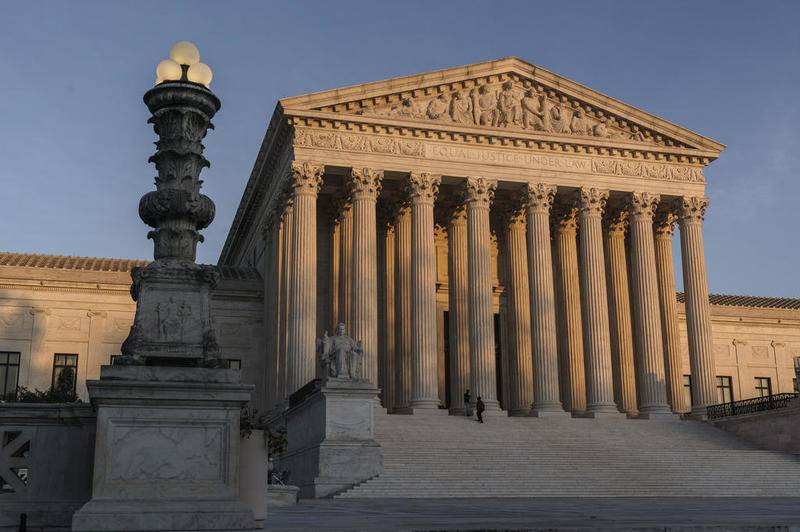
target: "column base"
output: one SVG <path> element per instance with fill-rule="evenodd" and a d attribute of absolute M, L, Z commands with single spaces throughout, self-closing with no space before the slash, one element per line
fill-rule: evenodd
<path fill-rule="evenodd" d="M 401 406 L 403 407 L 395 407 L 391 409 L 390 414 L 393 415 L 409 415 L 413 414 L 413 411 L 411 407 L 405 406 Z"/>
<path fill-rule="evenodd" d="M 415 411 L 422 410 L 439 410 L 440 402 L 438 399 L 413 399 L 410 404 L 410 408 Z"/>
<path fill-rule="evenodd" d="M 708 420 L 707 406 L 703 406 L 701 407 L 694 407 L 688 415 L 689 419 L 704 421 Z"/>
<path fill-rule="evenodd" d="M 528 408 L 520 408 L 507 411 L 507 415 L 510 417 L 526 417 L 531 416 L 532 410 Z"/>
<path fill-rule="evenodd" d="M 676 415 L 671 412 L 641 412 L 635 416 L 629 416 L 630 419 L 654 420 L 669 421 L 676 421 L 680 419 L 680 416 Z"/>
<path fill-rule="evenodd" d="M 594 419 L 605 418 L 617 418 L 621 419 L 627 417 L 617 409 L 616 405 L 610 404 L 611 405 L 604 404 L 599 405 L 590 405 L 584 413 L 578 416 L 573 413 L 573 417 L 577 417 Z"/>

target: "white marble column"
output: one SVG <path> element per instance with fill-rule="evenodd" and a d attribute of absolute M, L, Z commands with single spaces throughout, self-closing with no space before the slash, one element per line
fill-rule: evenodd
<path fill-rule="evenodd" d="M 281 226 L 281 261 L 280 298 L 281 304 L 279 309 L 278 328 L 278 336 L 279 348 L 276 363 L 276 376 L 279 401 L 286 401 L 292 392 L 288 391 L 287 351 L 288 329 L 289 320 L 288 303 L 292 276 L 291 263 L 292 246 L 293 204 L 291 197 L 285 200 Z"/>
<path fill-rule="evenodd" d="M 667 208 L 662 204 L 661 210 L 657 212 L 654 224 L 654 239 L 656 266 L 662 324 L 662 333 L 665 369 L 667 385 L 667 397 L 673 413 L 683 413 L 689 409 L 689 405 L 684 404 L 681 341 L 678 325 L 678 321 L 675 277 L 672 246 L 672 237 L 677 215 L 671 208 Z"/>
<path fill-rule="evenodd" d="M 264 332 L 265 380 L 266 406 L 268 410 L 279 400 L 277 386 L 277 370 L 276 359 L 279 351 L 278 324 L 280 302 L 281 256 L 280 218 L 274 210 L 267 217 L 263 231 L 265 240 L 264 267 Z"/>
<path fill-rule="evenodd" d="M 352 203 L 352 262 L 351 285 L 350 334 L 357 341 L 361 341 L 363 350 L 363 377 L 377 386 L 377 268 L 376 255 L 377 251 L 376 236 L 376 203 L 383 177 L 383 171 L 369 168 L 353 168 L 348 182 Z"/>
<path fill-rule="evenodd" d="M 470 388 L 470 358 L 469 335 L 468 292 L 467 223 L 466 206 L 460 202 L 451 206 L 448 212 L 447 230 L 448 238 L 448 287 L 449 309 L 449 350 L 450 388 L 449 409 L 452 414 L 465 414 L 463 397 L 466 390 Z"/>
<path fill-rule="evenodd" d="M 411 287 L 411 208 L 407 205 L 400 205 L 396 217 L 395 228 L 396 260 L 395 289 L 396 342 L 395 357 L 396 370 L 395 401 L 393 412 L 400 412 L 410 407 L 411 397 L 411 346 L 412 324 L 410 319 L 412 294 Z"/>
<path fill-rule="evenodd" d="M 702 224 L 709 201 L 703 197 L 685 197 L 681 200 L 679 216 L 680 232 L 688 343 L 692 383 L 692 413 L 698 417 L 706 417 L 706 407 L 717 403 L 716 377 L 710 309 L 702 230 Z"/>
<path fill-rule="evenodd" d="M 637 382 L 639 389 L 639 415 L 650 416 L 670 414 L 670 409 L 668 404 L 665 378 L 661 320 L 653 236 L 653 218 L 660 196 L 645 192 L 633 192 L 630 197 L 631 269 L 631 290 L 634 306 L 633 310 L 637 367 Z"/>
<path fill-rule="evenodd" d="M 338 280 L 338 313 L 337 322 L 345 324 L 351 334 L 352 318 L 351 314 L 352 306 L 352 293 L 351 289 L 352 279 L 352 262 L 353 216 L 352 205 L 349 198 L 342 198 L 339 202 L 339 243 L 338 247 L 339 255 Z"/>
<path fill-rule="evenodd" d="M 292 163 L 290 188 L 293 206 L 291 228 L 291 252 L 289 266 L 291 272 L 288 295 L 287 378 L 287 395 L 290 395 L 316 377 L 315 343 L 316 339 L 317 255 L 317 246 L 316 201 L 324 170 L 324 165 L 296 161 Z"/>
<path fill-rule="evenodd" d="M 533 373 L 533 361 L 531 341 L 531 315 L 529 279 L 529 266 L 526 242 L 526 213 L 524 208 L 514 206 L 507 210 L 501 218 L 501 223 L 505 233 L 502 240 L 505 245 L 506 273 L 505 287 L 508 322 L 508 385 L 509 393 L 504 405 L 510 416 L 524 416 L 530 414 L 534 394 Z"/>
<path fill-rule="evenodd" d="M 487 411 L 498 410 L 496 374 L 493 304 L 492 300 L 491 243 L 489 217 L 490 206 L 493 200 L 497 181 L 484 178 L 468 177 L 466 187 L 468 249 L 468 287 L 471 369 L 471 388 L 473 400 L 480 396 L 485 404 Z"/>
<path fill-rule="evenodd" d="M 606 265 L 609 301 L 609 317 L 614 377 L 615 400 L 619 409 L 627 414 L 634 415 L 638 413 L 631 309 L 625 236 L 628 225 L 628 210 L 614 207 L 606 216 Z"/>
<path fill-rule="evenodd" d="M 602 218 L 609 191 L 592 188 L 581 188 L 579 195 L 580 199 L 579 232 L 582 316 L 587 390 L 587 413 L 593 415 L 619 413 L 614 401 L 607 294 L 602 229 Z"/>
<path fill-rule="evenodd" d="M 437 409 L 440 403 L 438 395 L 438 366 L 436 316 L 436 251 L 435 247 L 433 209 L 441 177 L 432 174 L 411 172 L 409 179 L 408 191 L 411 204 L 411 283 L 412 291 L 410 319 L 412 323 L 411 346 L 412 376 L 412 390 L 411 407 L 416 410 Z"/>
<path fill-rule="evenodd" d="M 537 415 L 564 413 L 560 398 L 556 317 L 556 308 L 551 250 L 550 221 L 550 214 L 557 188 L 552 185 L 539 183 L 527 185 L 525 195 L 525 205 L 527 221 L 527 255 L 528 263 L 530 316 L 528 325 L 532 325 L 533 386 L 534 400 L 532 414 Z"/>
<path fill-rule="evenodd" d="M 581 296 L 577 246 L 577 216 L 578 210 L 573 204 L 558 204 L 554 213 L 554 269 L 558 271 L 556 292 L 558 300 L 560 339 L 560 365 L 563 372 L 564 392 L 564 403 L 565 409 L 574 413 L 580 413 L 586 411 L 586 390 L 585 363 L 583 343 L 583 327 L 581 309 Z"/>
<path fill-rule="evenodd" d="M 395 315 L 396 304 L 395 299 L 395 272 L 396 268 L 395 253 L 395 230 L 391 216 L 386 222 L 383 239 L 379 243 L 383 251 L 384 263 L 379 273 L 383 278 L 384 301 L 382 303 L 384 318 L 381 332 L 383 347 L 383 366 L 384 372 L 382 380 L 382 390 L 383 406 L 388 409 L 393 408 L 395 401 L 396 373 L 395 350 L 396 345 L 395 334 L 396 330 Z"/>

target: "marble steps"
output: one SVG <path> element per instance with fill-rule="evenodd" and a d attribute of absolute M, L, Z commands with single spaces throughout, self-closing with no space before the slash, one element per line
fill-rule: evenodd
<path fill-rule="evenodd" d="M 615 419 L 592 420 L 571 418 L 510 418 L 494 416 L 481 425 L 463 416 L 376 416 L 375 435 L 384 450 L 384 473 L 338 496 L 346 498 L 371 497 L 541 497 L 676 496 L 797 496 L 800 492 L 800 461 L 790 455 L 762 450 L 714 427 L 700 422 L 672 420 L 667 421 Z"/>

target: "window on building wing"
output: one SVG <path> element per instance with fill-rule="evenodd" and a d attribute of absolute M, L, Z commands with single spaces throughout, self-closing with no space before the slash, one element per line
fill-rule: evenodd
<path fill-rule="evenodd" d="M 0 351 L 0 400 L 13 401 L 16 397 L 16 393 L 19 382 L 20 353 L 16 352 Z"/>
<path fill-rule="evenodd" d="M 755 377 L 755 388 L 757 397 L 768 397 L 772 395 L 771 378 L 767 377 Z"/>
<path fill-rule="evenodd" d="M 70 354 L 56 353 L 54 356 L 53 371 L 52 376 L 51 387 L 54 388 L 60 379 L 71 379 L 72 383 L 72 390 L 75 391 L 76 387 L 77 376 L 78 354 Z"/>
<path fill-rule="evenodd" d="M 716 385 L 718 393 L 718 403 L 728 403 L 734 401 L 733 389 L 731 376 L 717 376 L 716 381 Z"/>
<path fill-rule="evenodd" d="M 692 403 L 691 375 L 683 375 L 683 384 L 684 404 L 687 408 L 691 409 Z"/>

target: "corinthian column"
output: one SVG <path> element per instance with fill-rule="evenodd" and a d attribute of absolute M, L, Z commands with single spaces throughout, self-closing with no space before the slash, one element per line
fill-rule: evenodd
<path fill-rule="evenodd" d="M 585 355 L 587 390 L 587 414 L 619 413 L 614 402 L 607 292 L 604 263 L 602 228 L 602 217 L 609 191 L 583 187 L 580 191 L 580 253 L 581 287 L 583 318 L 583 332 Z"/>
<path fill-rule="evenodd" d="M 364 364 L 363 369 L 363 377 L 377 386 L 377 290 L 376 203 L 383 177 L 383 171 L 369 168 L 353 168 L 348 182 L 352 203 L 353 218 L 352 225 L 351 318 L 351 336 L 357 341 L 362 342 Z"/>
<path fill-rule="evenodd" d="M 411 311 L 412 332 L 411 337 L 412 389 L 411 407 L 415 409 L 437 409 L 440 402 L 438 396 L 438 370 L 436 316 L 436 253 L 434 235 L 434 202 L 438 192 L 440 177 L 426 173 L 416 173 L 412 172 L 409 179 L 409 195 L 411 202 L 411 284 L 412 288 Z"/>
<path fill-rule="evenodd" d="M 292 274 L 290 280 L 288 298 L 287 375 L 287 396 L 314 379 L 316 366 L 315 355 L 317 277 L 316 236 L 316 201 L 325 166 L 304 162 L 293 161 L 291 169 L 291 179 L 290 184 L 293 207 L 291 228 L 292 252 L 289 263 Z"/>
<path fill-rule="evenodd" d="M 276 364 L 276 377 L 278 389 L 278 397 L 280 401 L 286 400 L 293 391 L 288 391 L 287 353 L 289 316 L 288 307 L 288 298 L 290 290 L 292 273 L 291 265 L 292 245 L 293 203 L 290 196 L 286 201 L 282 216 L 281 235 L 281 248 L 280 305 L 278 323 L 279 346 Z"/>
<path fill-rule="evenodd" d="M 447 230 L 448 234 L 448 286 L 449 308 L 449 348 L 450 392 L 449 411 L 454 414 L 464 414 L 463 395 L 470 386 L 470 357 L 468 299 L 467 218 L 465 205 L 459 204 L 452 207 L 448 214 Z"/>
<path fill-rule="evenodd" d="M 506 246 L 507 272 L 506 288 L 509 323 L 508 328 L 508 359 L 509 394 L 506 409 L 510 415 L 528 415 L 531 410 L 534 392 L 532 363 L 530 291 L 528 279 L 529 265 L 526 247 L 526 233 L 525 210 L 515 207 L 505 213 L 501 222 L 506 232 L 504 240 Z"/>
<path fill-rule="evenodd" d="M 661 323 L 653 235 L 653 217 L 660 198 L 656 194 L 633 192 L 630 198 L 630 211 L 632 292 L 634 305 L 634 323 L 636 354 L 638 358 L 637 382 L 639 387 L 639 410 L 642 415 L 647 416 L 666 414 L 670 413 L 666 392 Z"/>
<path fill-rule="evenodd" d="M 637 401 L 632 324 L 627 262 L 625 244 L 625 234 L 628 223 L 628 211 L 616 207 L 606 214 L 606 257 L 609 303 L 609 313 L 612 353 L 612 360 L 614 372 L 615 400 L 620 410 L 629 414 L 637 414 Z"/>
<path fill-rule="evenodd" d="M 532 322 L 532 342 L 534 386 L 534 404 L 532 413 L 539 416 L 548 413 L 563 413 L 559 390 L 558 356 L 554 285 L 550 237 L 550 213 L 557 187 L 540 183 L 526 186 L 525 202 L 527 221 L 527 246 L 528 272 L 530 280 L 530 317 L 527 326 Z"/>
<path fill-rule="evenodd" d="M 495 347 L 492 295 L 491 248 L 489 213 L 497 182 L 493 180 L 482 178 L 468 177 L 466 185 L 468 254 L 468 282 L 472 395 L 475 399 L 480 395 L 488 410 L 497 410 Z"/>
<path fill-rule="evenodd" d="M 680 211 L 681 249 L 685 298 L 688 345 L 692 379 L 692 413 L 698 417 L 706 417 L 706 407 L 716 403 L 716 372 L 713 352 L 712 333 L 702 230 L 702 224 L 709 199 L 702 197 L 685 197 L 681 199 Z"/>
<path fill-rule="evenodd" d="M 379 291 L 379 374 L 382 402 L 384 407 L 388 409 L 393 406 L 395 385 L 395 266 L 395 237 L 393 222 L 393 209 L 389 206 L 378 210 L 382 212 L 378 217 L 378 259 Z"/>
<path fill-rule="evenodd" d="M 396 286 L 395 305 L 396 343 L 395 356 L 396 372 L 395 400 L 393 412 L 398 412 L 409 407 L 411 400 L 411 337 L 412 325 L 410 320 L 412 295 L 411 288 L 411 214 L 409 206 L 401 205 L 397 213 L 395 227 L 396 259 L 396 273 L 395 278 Z"/>
<path fill-rule="evenodd" d="M 689 405 L 684 405 L 682 360 L 680 338 L 678 323 L 675 276 L 672 248 L 672 237 L 677 214 L 669 209 L 664 209 L 656 214 L 654 227 L 656 267 L 662 323 L 662 331 L 665 369 L 667 385 L 667 396 L 673 412 L 678 413 L 687 412 Z"/>
<path fill-rule="evenodd" d="M 578 209 L 571 205 L 559 204 L 554 213 L 555 250 L 554 267 L 558 271 L 556 291 L 559 299 L 558 310 L 560 361 L 563 377 L 565 408 L 574 413 L 584 412 L 586 408 L 586 387 L 580 292 L 580 287 L 577 246 L 577 217 Z"/>
<path fill-rule="evenodd" d="M 338 247 L 339 255 L 338 278 L 338 322 L 343 323 L 350 327 L 351 322 L 352 296 L 351 288 L 352 278 L 352 259 L 353 215 L 352 206 L 348 198 L 340 198 L 338 202 L 339 206 L 339 243 Z"/>

